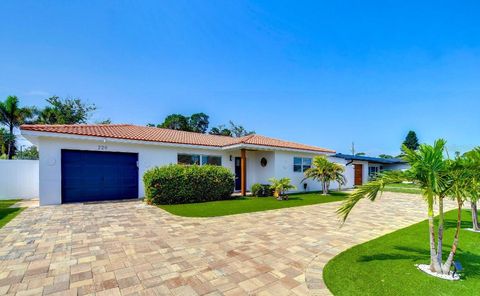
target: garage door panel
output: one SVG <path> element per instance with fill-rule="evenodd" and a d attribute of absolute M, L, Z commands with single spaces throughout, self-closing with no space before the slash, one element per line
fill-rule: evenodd
<path fill-rule="evenodd" d="M 66 150 L 62 150 L 62 202 L 76 202 L 108 200 L 138 198 L 138 169 L 137 167 L 138 155 L 133 153 L 99 152 L 93 151 Z"/>

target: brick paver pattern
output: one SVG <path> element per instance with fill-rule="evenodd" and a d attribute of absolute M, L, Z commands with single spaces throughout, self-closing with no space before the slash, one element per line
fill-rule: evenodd
<path fill-rule="evenodd" d="M 391 193 L 385 193 L 381 201 L 374 203 L 362 201 L 342 228 L 335 211 L 340 203 L 333 203 L 214 218 L 187 218 L 174 216 L 156 207 L 144 205 L 139 201 L 117 203 L 75 204 L 29 208 L 0 230 L 0 295 L 229 295 L 290 295 L 329 294 L 321 278 L 322 268 L 328 260 L 347 248 L 424 219 L 425 207 L 419 196 Z"/>

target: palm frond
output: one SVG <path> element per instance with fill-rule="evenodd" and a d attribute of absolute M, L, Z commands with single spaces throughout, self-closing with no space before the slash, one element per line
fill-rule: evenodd
<path fill-rule="evenodd" d="M 408 176 L 404 172 L 396 171 L 390 171 L 379 174 L 376 179 L 370 182 L 359 187 L 352 193 L 348 196 L 347 200 L 344 201 L 341 206 L 336 212 L 341 218 L 345 222 L 348 216 L 353 209 L 359 201 L 366 198 L 373 201 L 382 194 L 384 189 L 386 185 L 391 184 L 403 182 L 408 180 Z"/>

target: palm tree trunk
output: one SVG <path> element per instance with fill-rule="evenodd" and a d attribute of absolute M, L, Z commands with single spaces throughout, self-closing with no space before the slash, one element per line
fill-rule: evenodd
<path fill-rule="evenodd" d="M 462 204 L 462 200 L 459 198 L 457 198 L 457 202 L 458 206 L 457 205 L 458 210 L 457 217 L 457 224 L 455 233 L 454 237 L 454 241 L 449 255 L 442 269 L 444 274 L 448 274 L 450 271 L 451 266 L 453 262 L 454 256 L 455 256 L 458 245 L 460 229 L 461 229 L 461 223 L 462 215 L 461 217 Z"/>
<path fill-rule="evenodd" d="M 13 143 L 14 145 L 13 136 L 13 125 L 10 124 L 9 127 L 9 132 L 8 149 L 8 154 L 7 152 L 8 159 L 12 159 L 13 157 Z"/>
<path fill-rule="evenodd" d="M 444 218 L 443 203 L 443 199 L 444 199 L 441 195 L 439 198 L 438 208 L 439 208 L 438 232 L 437 253 L 437 258 L 440 265 L 443 261 L 443 244 L 444 224 Z"/>
<path fill-rule="evenodd" d="M 477 203 L 472 201 L 471 203 L 472 221 L 473 226 L 472 228 L 476 231 L 480 230 L 480 226 L 478 222 L 478 218 Z"/>
<path fill-rule="evenodd" d="M 435 234 L 434 221 L 433 200 L 428 202 L 428 218 L 429 226 L 430 248 L 430 257 L 431 261 L 430 264 L 430 268 L 432 272 L 441 272 L 441 266 L 439 262 L 438 263 L 438 259 L 435 246 Z"/>

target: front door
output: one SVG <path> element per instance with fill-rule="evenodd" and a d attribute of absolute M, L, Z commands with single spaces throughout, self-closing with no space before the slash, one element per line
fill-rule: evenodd
<path fill-rule="evenodd" d="M 363 165 L 361 164 L 355 164 L 354 167 L 355 176 L 354 179 L 354 185 L 362 185 L 363 183 Z"/>
<path fill-rule="evenodd" d="M 241 157 L 235 157 L 235 189 L 236 191 L 240 191 L 241 189 Z"/>

